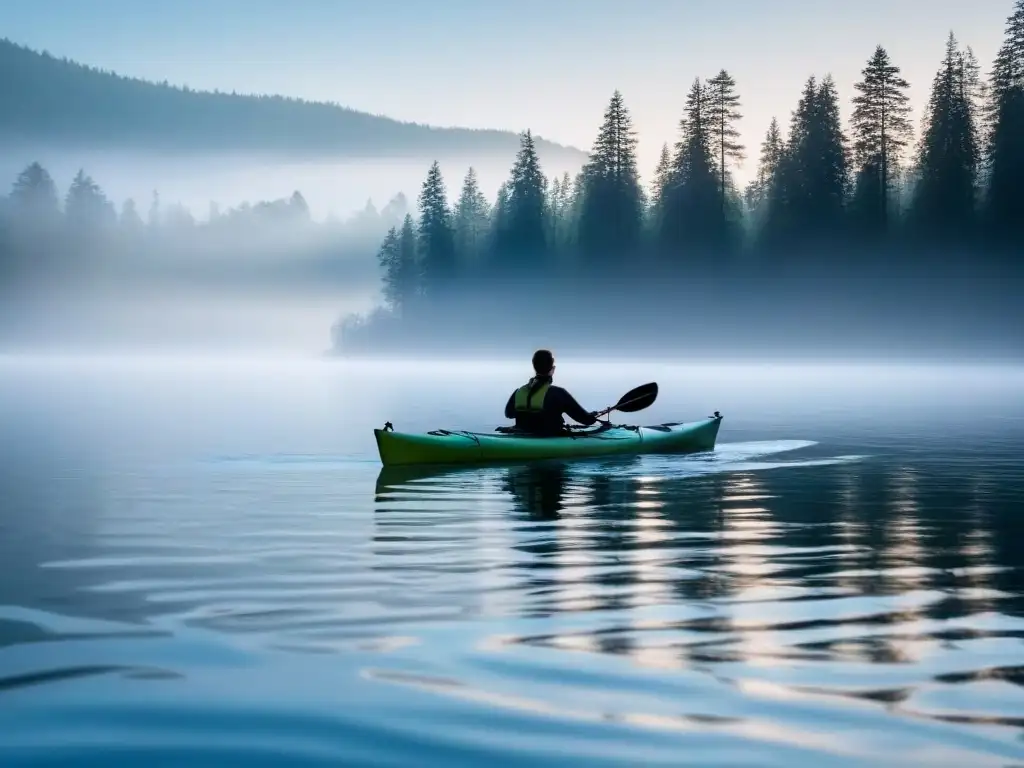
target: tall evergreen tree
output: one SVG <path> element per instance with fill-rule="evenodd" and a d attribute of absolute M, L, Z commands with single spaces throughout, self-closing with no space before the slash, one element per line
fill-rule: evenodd
<path fill-rule="evenodd" d="M 684 116 L 680 122 L 680 137 L 676 144 L 670 177 L 671 181 L 665 194 L 664 213 L 661 223 L 661 243 L 668 250 L 678 252 L 691 248 L 707 251 L 722 246 L 724 239 L 721 224 L 717 174 L 713 154 L 708 89 L 698 78 L 693 84 L 687 98 Z"/>
<path fill-rule="evenodd" d="M 773 117 L 761 146 L 759 163 L 756 176 L 748 185 L 745 191 L 745 197 L 748 208 L 752 211 L 759 211 L 764 202 L 771 187 L 772 182 L 782 160 L 785 149 L 784 142 L 777 118 Z"/>
<path fill-rule="evenodd" d="M 411 214 L 406 212 L 398 236 L 398 260 L 394 275 L 395 279 L 396 295 L 401 313 L 408 313 L 410 309 L 414 307 L 417 297 L 422 294 L 422 269 L 418 252 L 418 237 L 415 225 Z"/>
<path fill-rule="evenodd" d="M 548 225 L 548 242 L 556 252 L 564 243 L 564 234 L 568 212 L 566 204 L 567 196 L 563 185 L 570 183 L 565 177 L 554 176 L 550 181 L 547 196 L 547 209 L 546 218 Z"/>
<path fill-rule="evenodd" d="M 997 238 L 1024 251 L 1024 0 L 1016 0 L 1014 10 L 1007 20 L 1005 39 L 999 50 L 991 76 L 988 192 L 986 198 L 986 221 Z"/>
<path fill-rule="evenodd" d="M 816 191 L 820 205 L 817 212 L 821 215 L 821 224 L 830 232 L 837 232 L 842 227 L 850 181 L 850 168 L 847 138 L 842 129 L 838 94 L 833 78 L 829 74 L 823 79 L 818 95 L 814 138 L 818 140 L 811 145 L 813 153 L 807 160 L 808 165 L 820 171 Z M 815 166 L 812 159 L 815 155 L 820 158 L 820 165 Z"/>
<path fill-rule="evenodd" d="M 959 49 L 955 36 L 951 33 L 947 41 L 945 56 L 934 80 L 925 118 L 925 127 L 920 145 L 913 204 L 913 215 L 920 232 L 930 237 L 964 237 L 973 229 L 975 218 L 975 202 L 980 156 L 977 117 L 974 105 L 974 87 L 965 54 Z"/>
<path fill-rule="evenodd" d="M 398 231 L 393 225 L 388 230 L 377 254 L 377 259 L 382 271 L 382 292 L 385 303 L 391 310 L 397 313 L 400 305 L 399 292 L 398 265 L 399 261 L 398 240 Z"/>
<path fill-rule="evenodd" d="M 628 259 L 639 244 L 644 204 L 644 197 L 638 174 L 636 156 L 637 141 L 630 116 L 620 92 L 615 91 L 604 114 L 604 119 L 585 170 L 584 198 L 579 225 L 579 244 L 589 255 L 604 259 L 611 258 Z"/>
<path fill-rule="evenodd" d="M 60 214 L 57 188 L 49 172 L 37 162 L 33 162 L 16 177 L 10 196 L 12 210 L 22 223 L 32 222 L 52 225 Z"/>
<path fill-rule="evenodd" d="M 770 185 L 767 190 L 767 212 L 762 235 L 767 244 L 777 245 L 798 239 L 804 225 L 803 207 L 809 194 L 809 173 L 802 167 L 806 154 L 804 149 L 810 135 L 818 89 L 817 78 L 812 76 L 807 79 L 796 109 L 792 112 L 788 138 L 774 174 L 770 178 Z"/>
<path fill-rule="evenodd" d="M 888 228 L 893 189 L 904 153 L 911 140 L 912 128 L 909 118 L 910 108 L 907 93 L 910 84 L 901 76 L 899 67 L 893 64 L 884 48 L 880 44 L 862 71 L 863 79 L 855 85 L 858 95 L 853 98 L 854 109 L 852 120 L 853 145 L 856 174 L 855 207 L 863 225 L 870 231 L 885 232 Z"/>
<path fill-rule="evenodd" d="M 510 186 L 508 180 L 499 186 L 494 203 L 491 209 L 490 222 L 491 244 L 492 250 L 497 251 L 506 240 L 509 220 L 510 198 Z"/>
<path fill-rule="evenodd" d="M 74 237 L 88 237 L 97 235 L 116 222 L 116 212 L 104 193 L 91 177 L 80 169 L 72 181 L 67 194 L 65 204 L 66 221 Z"/>
<path fill-rule="evenodd" d="M 672 162 L 672 156 L 666 141 L 662 147 L 658 162 L 655 169 L 651 185 L 650 200 L 650 220 L 655 232 L 658 230 L 663 210 L 666 191 L 669 187 L 671 182 Z"/>
<path fill-rule="evenodd" d="M 557 217 L 555 225 L 555 239 L 553 245 L 557 250 L 566 251 L 570 249 L 575 242 L 574 233 L 577 221 L 575 215 L 573 189 L 573 182 L 568 172 L 563 172 L 559 185 L 556 207 L 557 211 Z"/>
<path fill-rule="evenodd" d="M 736 82 L 727 70 L 723 69 L 716 76 L 708 81 L 710 129 L 718 166 L 721 215 L 724 221 L 727 215 L 729 183 L 729 162 L 741 163 L 745 158 L 745 148 L 739 141 L 740 134 L 735 125 L 743 117 L 739 110 L 740 98 L 736 91 Z"/>
<path fill-rule="evenodd" d="M 0 198 L 0 204 L 4 203 L 0 225 L 4 230 L 4 238 L 8 252 L 0 257 L 12 274 L 24 268 L 32 269 L 56 256 L 60 250 L 58 240 L 61 215 L 56 186 L 48 171 L 35 161 L 18 174 L 8 199 Z"/>
<path fill-rule="evenodd" d="M 765 236 L 775 244 L 801 242 L 809 244 L 837 236 L 843 227 L 846 200 L 849 184 L 848 155 L 841 126 L 837 93 L 831 77 L 827 76 L 820 83 L 812 76 L 806 81 L 803 93 L 792 118 L 788 141 L 769 193 L 769 205 L 765 228 Z"/>
<path fill-rule="evenodd" d="M 585 169 L 581 169 L 576 174 L 567 188 L 563 186 L 566 196 L 565 235 L 566 239 L 565 245 L 568 250 L 574 252 L 578 249 L 579 223 L 582 217 L 583 207 L 585 203 L 586 181 Z"/>
<path fill-rule="evenodd" d="M 424 290 L 427 295 L 434 297 L 450 289 L 455 278 L 457 270 L 454 234 L 446 190 L 439 164 L 434 161 L 422 186 L 418 201 L 420 213 L 418 229 L 418 251 L 422 266 Z"/>
<path fill-rule="evenodd" d="M 499 229 L 499 248 L 504 266 L 528 269 L 543 264 L 547 254 L 546 192 L 547 182 L 541 169 L 531 132 L 528 130 L 521 135 L 520 149 L 513 167 L 508 185 L 509 196 L 505 226 Z"/>
<path fill-rule="evenodd" d="M 486 240 L 490 214 L 488 201 L 480 189 L 475 169 L 470 167 L 465 177 L 455 212 L 455 226 L 456 248 L 461 262 L 465 265 L 478 265 Z"/>
<path fill-rule="evenodd" d="M 421 276 L 417 253 L 417 232 L 411 215 L 407 213 L 400 228 L 393 226 L 389 228 L 377 255 L 378 261 L 383 271 L 382 284 L 382 292 L 387 306 L 395 315 L 408 317 L 416 302 L 421 290 Z"/>

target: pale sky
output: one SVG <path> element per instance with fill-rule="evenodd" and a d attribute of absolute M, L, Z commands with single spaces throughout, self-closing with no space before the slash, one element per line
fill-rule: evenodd
<path fill-rule="evenodd" d="M 206 89 L 270 93 L 337 102 L 360 110 L 431 124 L 531 130 L 547 138 L 589 150 L 611 92 L 621 89 L 639 132 L 642 174 L 647 182 L 663 141 L 673 141 L 688 87 L 696 76 L 709 77 L 725 66 L 738 81 L 745 117 L 740 126 L 749 156 L 738 176 L 745 181 L 755 170 L 759 144 L 773 114 L 786 126 L 806 77 L 832 72 L 842 96 L 844 120 L 849 117 L 852 86 L 876 44 L 883 44 L 911 83 L 916 125 L 950 30 L 974 49 L 987 73 L 1000 42 L 1013 0 L 862 0 L 856 3 L 803 0 L 732 0 L 638 0 L 614 4 L 606 0 L 519 0 L 515 3 L 474 0 L 394 0 L 378 3 L 341 0 L 180 0 L 160 3 L 126 0 L 37 0 L 0 4 L 0 32 L 13 41 L 119 73 Z"/>

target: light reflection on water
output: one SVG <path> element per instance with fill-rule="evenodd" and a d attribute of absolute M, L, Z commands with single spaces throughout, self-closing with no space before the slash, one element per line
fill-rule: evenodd
<path fill-rule="evenodd" d="M 807 409 L 792 413 L 794 429 L 727 413 L 716 451 L 685 457 L 641 457 L 450 471 L 381 470 L 374 457 L 301 408 L 332 390 L 315 376 L 275 411 L 269 400 L 282 394 L 264 381 L 266 412 L 231 405 L 236 388 L 143 391 L 164 410 L 139 421 L 143 403 L 107 393 L 98 376 L 85 402 L 69 404 L 59 381 L 31 392 L 7 385 L 1 479 L 6 504 L 0 524 L 0 765 L 108 763 L 112 760 L 206 764 L 471 764 L 500 759 L 515 765 L 563 764 L 568 754 L 588 765 L 678 765 L 682 754 L 699 764 L 1004 765 L 1024 761 L 1022 518 L 1022 424 L 1011 384 L 990 408 L 933 422 L 913 414 L 874 419 L 860 411 L 816 426 Z M 152 428 L 200 412 L 191 432 Z"/>

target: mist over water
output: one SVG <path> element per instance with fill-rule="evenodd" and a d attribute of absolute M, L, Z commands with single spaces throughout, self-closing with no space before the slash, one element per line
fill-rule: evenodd
<path fill-rule="evenodd" d="M 181 204 L 199 219 L 207 217 L 211 202 L 224 209 L 258 201 L 285 198 L 298 189 L 307 200 L 311 214 L 317 221 L 332 217 L 344 220 L 358 214 L 370 200 L 380 210 L 399 192 L 414 202 L 431 159 L 380 156 L 342 159 L 328 156 L 298 160 L 242 154 L 165 153 L 133 151 L 105 151 L 54 146 L 27 146 L 19 143 L 0 146 L 0 180 L 11 180 L 30 162 L 37 161 L 49 170 L 61 189 L 65 189 L 79 169 L 85 169 L 119 206 L 125 199 L 134 199 L 144 213 L 155 190 L 167 204 Z M 500 156 L 440 156 L 436 158 L 461 176 L 471 164 L 478 173 L 481 189 L 491 200 L 507 176 L 512 154 Z M 556 158 L 550 164 L 549 173 L 577 172 L 579 166 Z M 453 201 L 459 190 L 453 185 L 451 190 Z"/>
<path fill-rule="evenodd" d="M 875 47 L 853 92 L 808 57 L 802 77 L 772 90 L 776 115 L 759 146 L 738 146 L 750 85 L 719 50 L 689 85 L 658 97 L 681 117 L 665 135 L 636 137 L 627 94 L 616 90 L 595 120 L 591 152 L 555 145 L 532 131 L 440 129 L 281 96 L 197 91 L 110 74 L 0 39 L 0 184 L 0 351 L 0 768 L 48 765 L 567 765 L 917 766 L 1024 766 L 1024 491 L 1024 215 L 1019 179 L 1024 165 L 1024 0 L 1016 0 L 998 56 L 980 63 L 969 40 L 948 36 L 927 101 L 910 106 L 900 67 L 908 49 Z M 638 414 L 611 413 L 617 425 L 676 424 L 724 414 L 713 451 L 460 468 L 381 466 L 374 429 L 493 431 L 539 346 L 555 351 L 557 379 L 590 412 L 643 382 L 659 382 L 658 400 Z M 664 143 L 655 168 L 643 169 L 651 142 Z"/>

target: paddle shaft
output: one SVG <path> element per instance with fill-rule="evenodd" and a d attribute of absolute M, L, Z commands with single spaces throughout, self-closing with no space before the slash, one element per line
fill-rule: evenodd
<path fill-rule="evenodd" d="M 615 405 L 599 411 L 594 414 L 598 417 L 605 415 L 621 407 L 640 400 L 645 399 L 646 395 L 642 395 L 624 402 L 620 402 Z"/>

